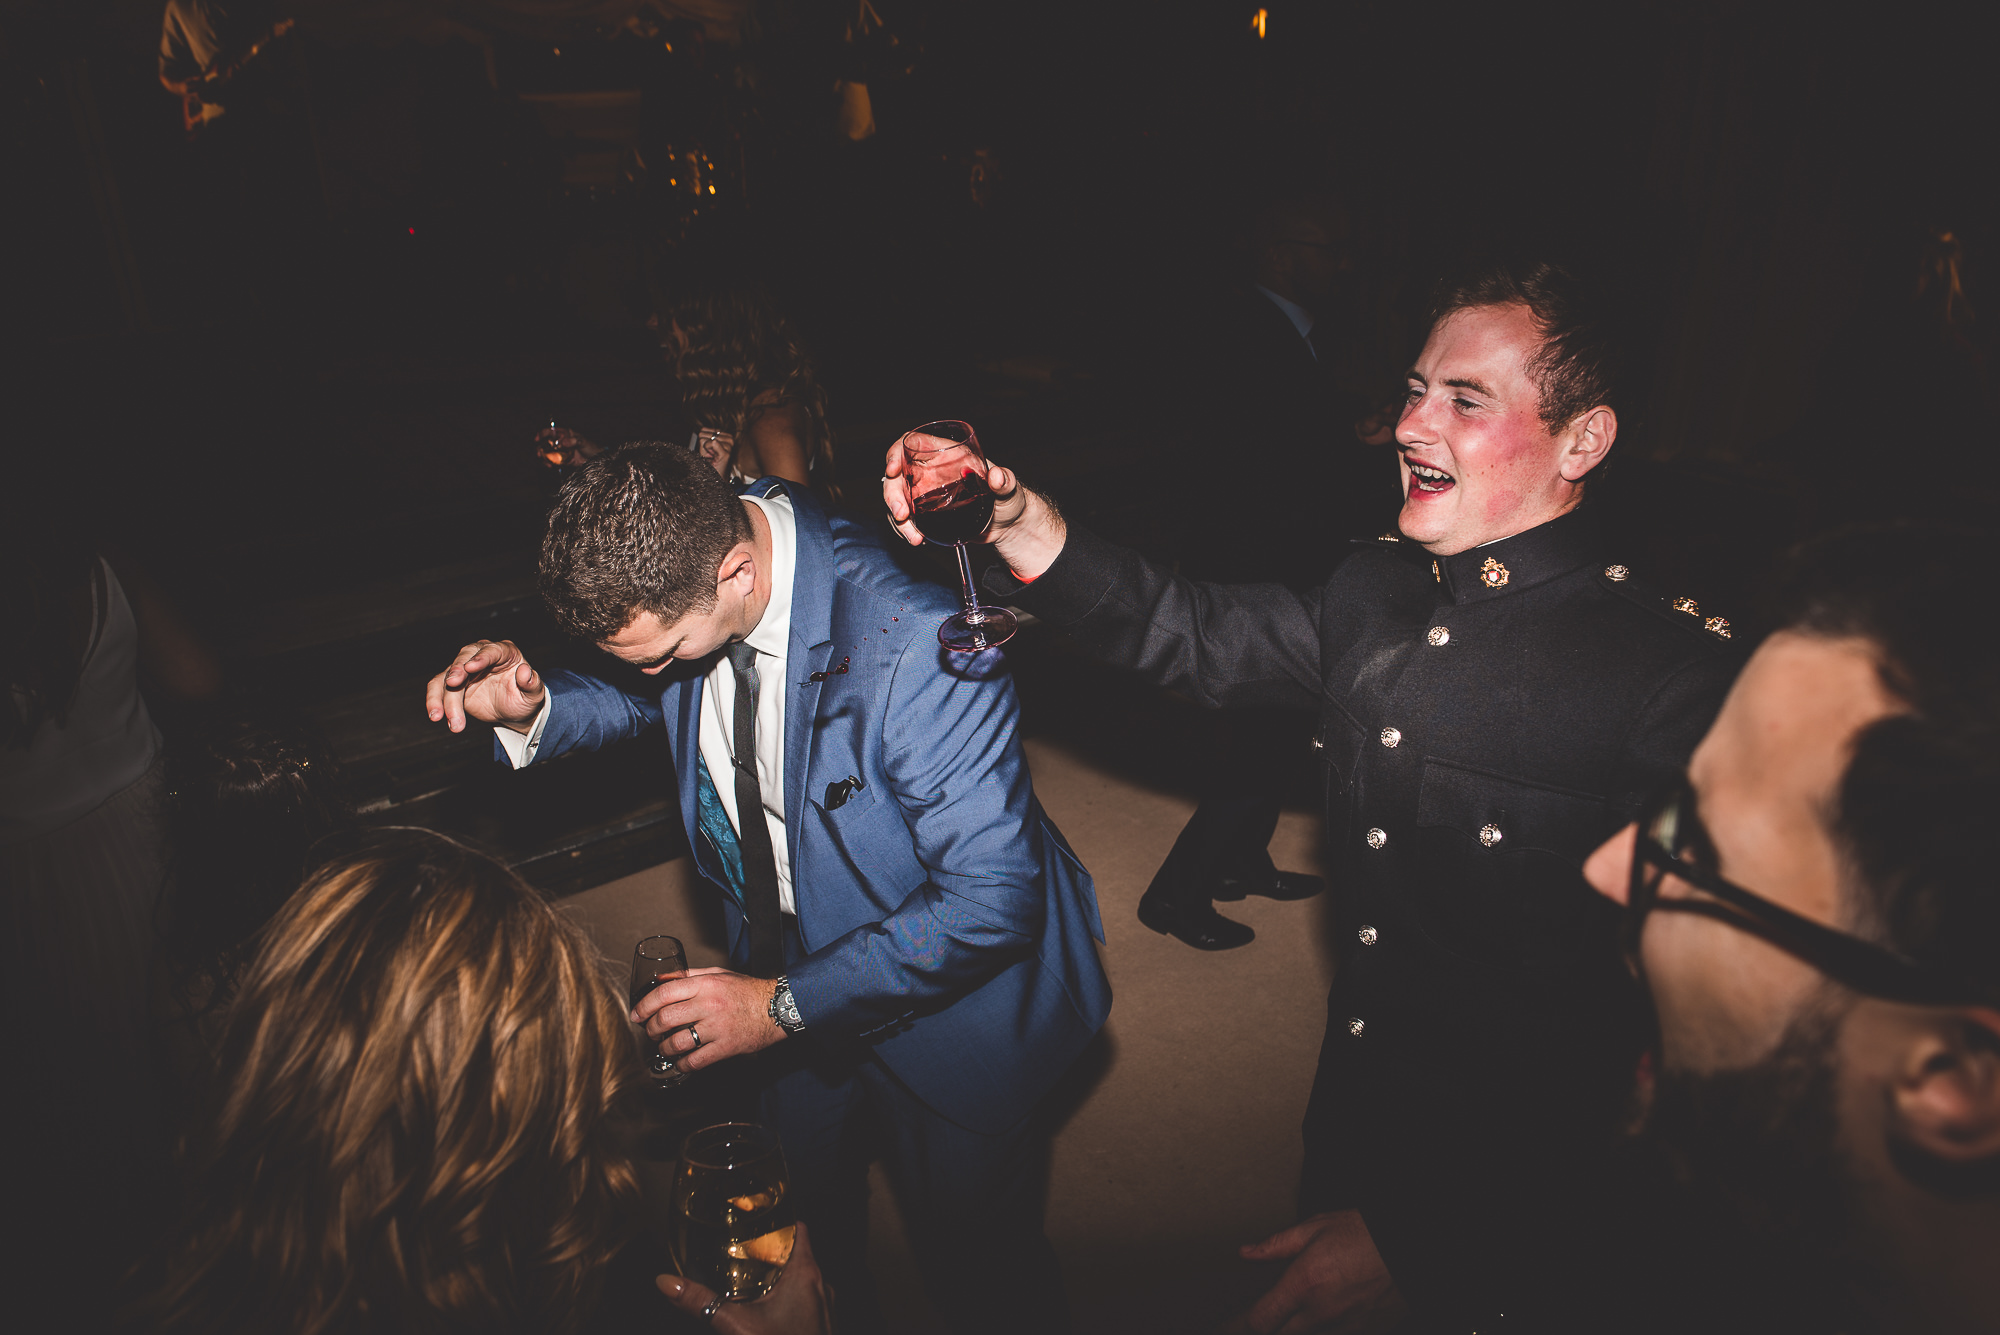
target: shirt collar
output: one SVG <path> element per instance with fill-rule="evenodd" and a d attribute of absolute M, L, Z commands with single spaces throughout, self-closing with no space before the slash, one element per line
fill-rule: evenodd
<path fill-rule="evenodd" d="M 1581 507 L 1555 519 L 1511 537 L 1433 561 L 1435 576 L 1456 605 L 1513 594 L 1592 563 L 1598 554 L 1600 539 L 1596 516 Z"/>
<path fill-rule="evenodd" d="M 763 616 L 744 641 L 760 653 L 782 659 L 787 656 L 796 564 L 796 521 L 791 502 L 781 489 L 775 489 L 769 497 L 743 496 L 744 500 L 760 508 L 769 523 L 771 535 L 771 594 Z"/>
<path fill-rule="evenodd" d="M 1317 320 L 1312 312 L 1260 284 L 1253 284 L 1258 292 L 1274 304 L 1290 321 L 1302 339 L 1308 338 Z"/>

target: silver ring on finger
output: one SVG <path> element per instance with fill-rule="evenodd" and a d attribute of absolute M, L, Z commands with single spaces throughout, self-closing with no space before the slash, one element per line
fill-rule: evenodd
<path fill-rule="evenodd" d="M 700 1314 L 703 1319 L 712 1322 L 716 1313 L 719 1311 L 725 1300 L 719 1295 L 714 1298 L 701 1310 Z"/>
<path fill-rule="evenodd" d="M 697 1027 L 691 1024 L 688 1028 L 688 1032 L 694 1044 L 694 1048 L 689 1050 L 698 1049 L 702 1044 Z"/>

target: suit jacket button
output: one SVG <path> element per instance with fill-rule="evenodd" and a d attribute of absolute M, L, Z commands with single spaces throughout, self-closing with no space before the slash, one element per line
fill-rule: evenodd
<path fill-rule="evenodd" d="M 1434 647 L 1440 647 L 1446 645 L 1450 639 L 1450 633 L 1447 627 L 1439 626 L 1434 626 L 1427 632 L 1427 642 Z"/>
<path fill-rule="evenodd" d="M 1478 833 L 1478 839 L 1483 846 L 1490 848 L 1499 844 L 1504 838 L 1503 832 L 1497 825 L 1488 823 L 1481 828 Z"/>
<path fill-rule="evenodd" d="M 1365 946 L 1372 946 L 1378 942 L 1379 938 L 1378 930 L 1373 925 L 1362 925 L 1358 932 L 1358 940 Z"/>
<path fill-rule="evenodd" d="M 1379 735 L 1379 739 L 1382 745 L 1392 749 L 1399 745 L 1402 735 L 1399 729 L 1391 726 L 1382 729 Z"/>
<path fill-rule="evenodd" d="M 1379 828 L 1370 828 L 1365 835 L 1366 842 L 1371 849 L 1379 850 L 1385 846 L 1388 841 L 1387 832 Z"/>
<path fill-rule="evenodd" d="M 1365 1024 L 1362 1019 L 1355 1017 L 1348 1020 L 1347 1027 L 1351 1036 L 1359 1038 L 1364 1034 Z"/>

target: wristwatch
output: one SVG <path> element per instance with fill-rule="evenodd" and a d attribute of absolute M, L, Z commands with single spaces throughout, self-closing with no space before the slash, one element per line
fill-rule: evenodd
<path fill-rule="evenodd" d="M 797 1035 L 805 1028 L 787 977 L 781 976 L 776 980 L 776 988 L 767 1008 L 768 1016 L 789 1035 Z"/>

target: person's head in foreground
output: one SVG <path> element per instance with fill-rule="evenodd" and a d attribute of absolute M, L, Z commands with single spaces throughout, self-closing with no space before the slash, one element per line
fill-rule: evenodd
<path fill-rule="evenodd" d="M 1586 476 L 1603 462 L 1616 438 L 1615 384 L 1617 351 L 1600 295 L 1568 268 L 1540 261 L 1495 265 L 1441 286 L 1434 301 L 1430 333 L 1407 377 L 1405 402 L 1395 430 L 1405 500 L 1397 523 L 1403 536 L 1442 557 L 1522 533 L 1565 514 L 1583 501 Z"/>
<path fill-rule="evenodd" d="M 594 459 L 566 483 L 548 519 L 540 563 L 540 589 L 559 627 L 652 674 L 676 660 L 699 660 L 754 631 L 771 597 L 768 536 L 759 541 L 761 518 L 693 454 L 668 445 L 638 441 Z"/>
<path fill-rule="evenodd" d="M 1803 548 L 1784 579 L 1772 636 L 1756 651 L 1689 766 L 1686 788 L 1663 796 L 1590 859 L 1585 871 L 1599 891 L 1630 904 L 1631 951 L 1658 1010 L 1660 1068 L 1648 1123 L 1702 1204 L 1728 1210 L 1730 1263 L 1777 1296 L 1771 1312 L 1818 1330 L 2000 1330 L 2000 869 L 1991 834 L 2000 805 L 2000 661 L 1961 606 L 1966 579 L 1992 551 L 1991 535 L 1894 529 L 1841 535 Z"/>
<path fill-rule="evenodd" d="M 622 1003 L 585 936 L 507 868 L 438 834 L 389 830 L 316 871 L 274 919 L 245 971 L 223 1036 L 217 1082 L 185 1145 L 188 1201 L 133 1313 L 133 1328 L 304 1332 L 364 1330 L 571 1331 L 589 1311 L 603 1266 L 624 1239 L 636 1178 L 611 1142 L 610 1111 L 633 1056 Z"/>

